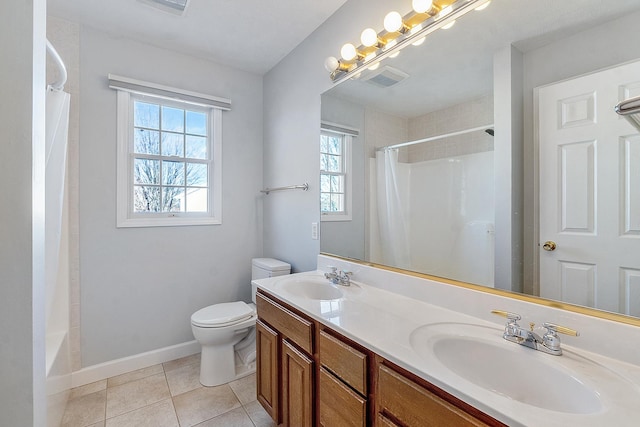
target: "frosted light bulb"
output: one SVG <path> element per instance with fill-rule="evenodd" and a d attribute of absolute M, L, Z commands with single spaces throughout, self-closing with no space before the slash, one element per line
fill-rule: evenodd
<path fill-rule="evenodd" d="M 339 60 L 334 57 L 330 56 L 332 57 L 327 57 L 324 62 L 324 66 L 327 71 L 329 72 L 333 72 L 338 69 L 339 65 Z"/>
<path fill-rule="evenodd" d="M 369 47 L 373 46 L 377 44 L 378 40 L 377 34 L 375 30 L 371 28 L 366 28 L 361 34 L 361 41 L 363 45 Z"/>
<path fill-rule="evenodd" d="M 397 50 L 397 51 L 393 53 L 390 56 L 389 54 L 389 58 L 393 59 L 394 58 L 398 57 L 400 54 L 400 50 Z"/>
<path fill-rule="evenodd" d="M 481 11 L 487 8 L 491 2 L 491 0 L 488 1 L 480 6 L 474 9 L 477 11 Z"/>
<path fill-rule="evenodd" d="M 384 19 L 384 27 L 386 31 L 391 32 L 396 32 L 401 29 L 403 24 L 401 15 L 397 11 L 392 11 L 387 14 Z"/>
<path fill-rule="evenodd" d="M 412 43 L 413 46 L 419 46 L 423 44 L 425 42 L 426 38 L 427 37 L 423 37 L 418 40 Z"/>
<path fill-rule="evenodd" d="M 357 52 L 355 47 L 352 43 L 348 43 L 344 45 L 343 46 L 341 50 L 341 55 L 344 60 L 349 61 L 353 60 L 357 56 Z"/>
<path fill-rule="evenodd" d="M 413 0 L 412 3 L 412 7 L 415 12 L 420 13 L 425 13 L 431 10 L 433 6 L 433 1 L 431 0 Z"/>

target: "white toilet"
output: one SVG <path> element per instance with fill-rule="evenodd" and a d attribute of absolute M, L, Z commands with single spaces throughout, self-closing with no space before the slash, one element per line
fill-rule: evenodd
<path fill-rule="evenodd" d="M 224 384 L 255 372 L 255 326 L 257 315 L 254 304 L 248 304 L 242 301 L 216 304 L 200 309 L 191 316 L 191 323 L 193 335 L 202 346 L 200 376 L 200 383 L 205 386 L 215 386 Z M 285 275 L 290 273 L 290 264 L 278 260 L 269 258 L 257 258 L 252 260 L 252 280 Z M 252 299 L 255 304 L 256 286 L 252 284 Z"/>

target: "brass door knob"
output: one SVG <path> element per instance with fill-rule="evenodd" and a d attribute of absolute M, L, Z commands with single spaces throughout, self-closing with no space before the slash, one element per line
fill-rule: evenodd
<path fill-rule="evenodd" d="M 543 245 L 543 249 L 546 251 L 554 251 L 556 248 L 556 243 L 552 241 L 546 241 Z"/>

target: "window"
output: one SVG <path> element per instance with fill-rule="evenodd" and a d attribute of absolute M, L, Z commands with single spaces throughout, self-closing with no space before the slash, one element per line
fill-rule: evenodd
<path fill-rule="evenodd" d="M 167 226 L 221 224 L 221 108 L 150 94 L 118 90 L 118 209 L 117 227 Z"/>
<path fill-rule="evenodd" d="M 352 136 L 344 133 L 322 129 L 320 143 L 320 193 L 321 217 L 322 221 L 340 221 L 351 220 L 351 179 L 349 175 L 351 171 L 351 150 Z"/>

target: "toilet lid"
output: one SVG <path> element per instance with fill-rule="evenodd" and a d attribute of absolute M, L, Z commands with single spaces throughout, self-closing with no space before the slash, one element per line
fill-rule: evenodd
<path fill-rule="evenodd" d="M 204 327 L 218 327 L 231 325 L 248 319 L 255 314 L 254 308 L 242 301 L 215 304 L 199 310 L 191 316 L 192 325 Z"/>

